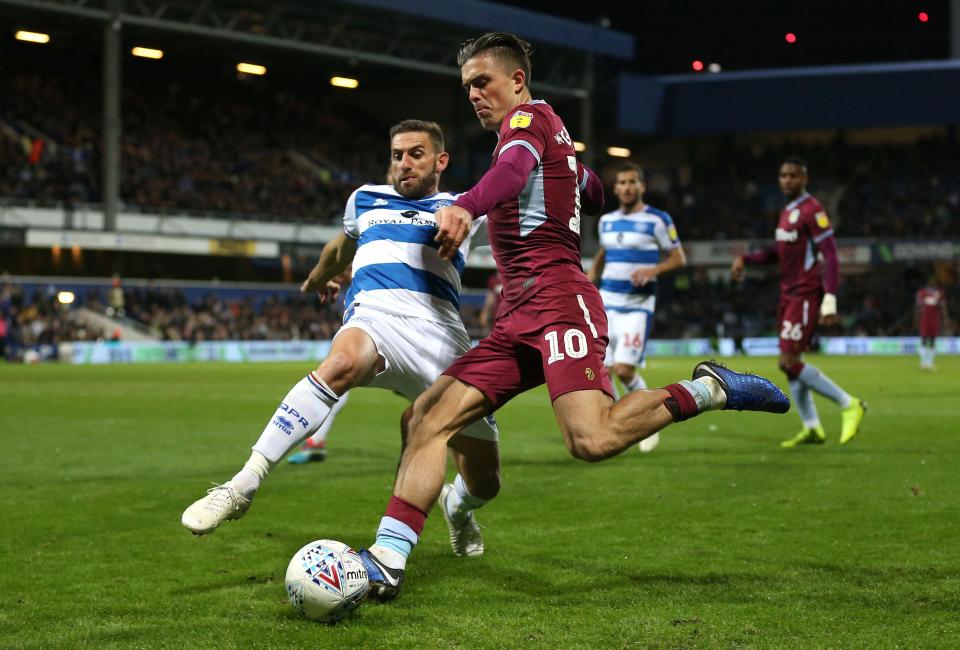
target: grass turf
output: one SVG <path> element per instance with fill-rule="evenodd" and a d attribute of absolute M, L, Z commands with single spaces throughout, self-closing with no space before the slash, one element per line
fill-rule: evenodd
<path fill-rule="evenodd" d="M 871 403 L 863 431 L 850 445 L 839 447 L 839 411 L 820 401 L 828 444 L 782 451 L 777 443 L 800 429 L 796 415 L 712 413 L 669 429 L 654 454 L 628 453 L 592 466 L 568 457 L 543 389 L 519 397 L 500 413 L 504 485 L 500 497 L 477 515 L 485 530 L 487 554 L 467 561 L 449 553 L 442 516 L 431 516 L 408 570 L 408 583 L 400 599 L 388 605 L 364 604 L 358 617 L 330 628 L 297 617 L 285 601 L 283 574 L 292 552 L 311 539 L 330 537 L 358 546 L 370 543 L 390 491 L 399 449 L 397 422 L 404 402 L 386 391 L 356 390 L 331 435 L 329 460 L 321 464 L 275 469 L 247 516 L 204 538 L 194 538 L 178 525 L 181 511 L 213 482 L 226 480 L 239 468 L 275 404 L 305 370 L 297 364 L 77 367 L 53 365 L 0 367 L 0 492 L 3 568 L 0 577 L 0 647 L 482 647 L 938 647 L 955 648 L 960 641 L 960 539 L 957 534 L 960 359 L 940 358 L 940 373 L 920 374 L 913 358 L 811 358 L 840 384 Z M 692 360 L 657 359 L 644 374 L 653 386 L 688 374 Z M 772 359 L 748 359 L 733 364 L 779 377 Z"/>

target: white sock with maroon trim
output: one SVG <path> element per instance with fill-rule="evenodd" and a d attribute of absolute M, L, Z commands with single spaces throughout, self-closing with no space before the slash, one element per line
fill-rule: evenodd
<path fill-rule="evenodd" d="M 247 497 L 258 489 L 261 482 L 272 467 L 303 440 L 318 430 L 328 417 L 339 398 L 315 372 L 311 372 L 290 390 L 268 422 L 262 434 L 253 447 L 253 453 L 247 464 L 232 480 L 234 487 Z"/>

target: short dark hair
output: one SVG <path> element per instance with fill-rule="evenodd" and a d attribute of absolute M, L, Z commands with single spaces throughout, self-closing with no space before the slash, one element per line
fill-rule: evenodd
<path fill-rule="evenodd" d="M 807 165 L 806 161 L 802 158 L 796 155 L 790 155 L 784 160 L 782 164 L 790 164 L 795 165 L 799 167 L 805 172 L 807 171 Z"/>
<path fill-rule="evenodd" d="M 444 152 L 444 137 L 442 129 L 436 122 L 423 120 L 411 119 L 405 119 L 391 127 L 389 134 L 391 141 L 395 135 L 402 133 L 415 132 L 420 132 L 428 134 L 436 153 Z"/>
<path fill-rule="evenodd" d="M 645 182 L 644 172 L 641 166 L 631 161 L 628 161 L 621 164 L 616 170 L 616 174 L 622 173 L 635 172 L 638 176 L 638 180 L 641 182 Z"/>
<path fill-rule="evenodd" d="M 529 85 L 531 76 L 531 62 L 530 57 L 533 51 L 530 43 L 513 34 L 502 32 L 490 32 L 473 39 L 469 39 L 461 44 L 457 57 L 457 66 L 462 66 L 469 60 L 485 52 L 489 52 L 494 56 L 509 63 L 524 72 L 527 86 Z"/>

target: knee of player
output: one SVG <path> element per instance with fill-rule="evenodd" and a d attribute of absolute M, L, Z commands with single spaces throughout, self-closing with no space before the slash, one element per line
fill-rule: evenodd
<path fill-rule="evenodd" d="M 346 352 L 338 351 L 327 357 L 318 369 L 321 376 L 328 384 L 343 383 L 352 384 L 355 380 L 362 369 L 359 369 L 357 360 L 354 356 Z"/>

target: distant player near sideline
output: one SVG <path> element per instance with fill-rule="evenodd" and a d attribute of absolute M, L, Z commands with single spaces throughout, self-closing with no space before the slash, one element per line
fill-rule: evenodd
<path fill-rule="evenodd" d="M 352 193 L 343 216 L 344 232 L 325 246 L 317 264 L 301 287 L 303 293 L 318 291 L 323 302 L 335 299 L 340 287 L 333 279 L 353 263 L 353 279 L 345 301 L 344 324 L 336 334 L 328 357 L 290 390 L 268 422 L 244 467 L 230 480 L 209 490 L 207 495 L 189 506 L 182 516 L 182 525 L 197 535 L 210 533 L 225 521 L 243 517 L 266 474 L 293 448 L 320 428 L 349 389 L 358 385 L 392 389 L 413 401 L 453 361 L 472 346 L 459 314 L 460 278 L 471 244 L 481 245 L 487 239 L 484 219 L 476 221 L 454 249 L 438 253 L 436 210 L 453 203 L 457 195 L 438 191 L 440 175 L 448 165 L 441 128 L 433 122 L 405 119 L 390 130 L 393 185 L 365 185 Z M 483 552 L 483 539 L 471 511 L 495 497 L 500 487 L 497 425 L 493 418 L 479 419 L 450 440 L 450 449 L 459 473 L 447 495 L 445 511 L 455 554 L 478 555 Z"/>
<path fill-rule="evenodd" d="M 685 266 L 686 260 L 676 229 L 669 214 L 644 203 L 645 183 L 642 167 L 629 162 L 618 168 L 614 189 L 620 205 L 616 211 L 603 215 L 599 223 L 600 248 L 588 276 L 593 283 L 598 282 L 609 326 L 609 342 L 606 353 L 605 364 L 608 374 L 612 371 L 619 379 L 627 393 L 648 387 L 636 368 L 645 360 L 645 350 L 654 321 L 657 276 Z M 638 443 L 642 452 L 652 451 L 660 441 L 656 433 Z M 615 395 L 619 398 L 616 382 L 609 375 Z"/>
<path fill-rule="evenodd" d="M 767 379 L 735 373 L 713 362 L 699 363 L 691 378 L 653 391 L 634 391 L 615 404 L 603 364 L 608 328 L 599 293 L 580 268 L 580 202 L 593 214 L 602 208 L 602 186 L 594 174 L 577 162 L 572 139 L 560 118 L 546 102 L 531 97 L 529 44 L 509 33 L 490 33 L 465 43 L 458 54 L 463 86 L 482 127 L 499 133 L 492 166 L 473 188 L 436 214 L 441 256 L 456 253 L 478 215 L 486 214 L 491 248 L 505 287 L 492 333 L 454 363 L 408 410 L 406 442 L 393 491 L 372 547 L 360 551 L 371 581 L 370 596 L 384 600 L 395 597 L 401 589 L 407 560 L 443 487 L 447 440 L 528 389 L 547 384 L 555 415 L 571 455 L 590 462 L 612 457 L 670 424 L 716 408 L 784 412 L 790 407 L 786 396 Z"/>
<path fill-rule="evenodd" d="M 920 350 L 920 370 L 935 370 L 934 364 L 936 337 L 940 336 L 942 327 L 948 322 L 948 316 L 945 293 L 937 284 L 935 278 L 931 277 L 927 285 L 917 291 L 914 322 L 921 338 Z"/>
<path fill-rule="evenodd" d="M 839 264 L 836 242 L 828 216 L 819 201 L 807 192 L 808 173 L 805 161 L 793 155 L 782 163 L 779 173 L 779 186 L 789 202 L 781 211 L 776 232 L 776 245 L 734 259 L 731 270 L 734 281 L 743 280 L 745 264 L 765 264 L 779 261 L 781 275 L 778 326 L 780 354 L 779 367 L 786 374 L 803 427 L 797 435 L 780 443 L 785 448 L 807 443 L 823 443 L 826 437 L 815 406 L 812 390 L 839 404 L 842 409 L 841 444 L 846 444 L 858 433 L 865 411 L 865 404 L 842 389 L 815 366 L 804 362 L 801 355 L 808 349 L 818 322 L 827 325 L 836 323 L 836 294 L 839 282 Z"/>

